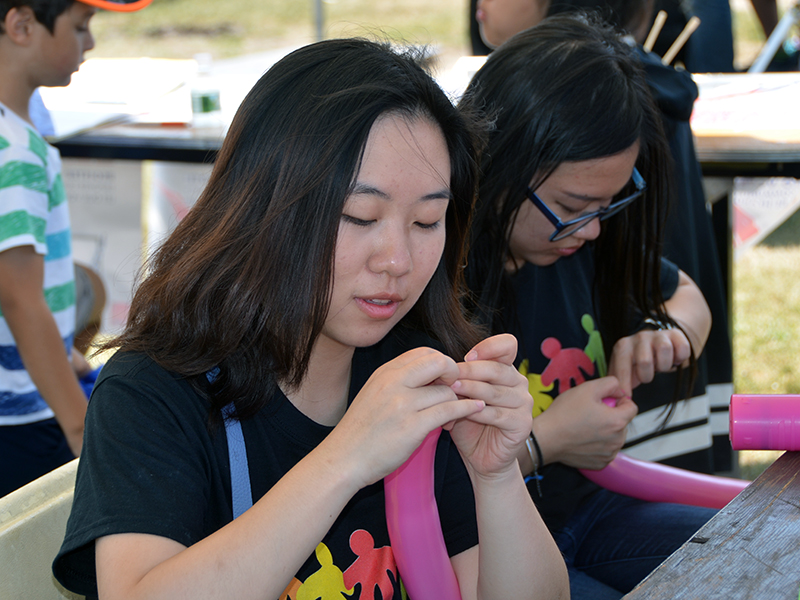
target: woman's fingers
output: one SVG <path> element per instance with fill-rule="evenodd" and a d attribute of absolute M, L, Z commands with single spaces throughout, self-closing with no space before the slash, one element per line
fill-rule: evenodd
<path fill-rule="evenodd" d="M 484 383 L 489 386 L 495 386 L 503 388 L 511 388 L 519 386 L 527 388 L 527 379 L 512 366 L 492 361 L 475 361 L 471 362 L 458 363 L 459 375 L 458 380 L 453 388 L 460 396 L 469 396 L 461 391 L 468 387 L 476 389 L 489 389 L 476 384 Z M 481 396 L 470 396 L 472 397 L 483 397 Z"/>
<path fill-rule="evenodd" d="M 512 334 L 499 334 L 485 339 L 477 344 L 472 349 L 465 357 L 465 362 L 470 362 L 478 360 L 485 361 L 495 361 L 512 366 L 517 354 L 517 340 Z"/>
<path fill-rule="evenodd" d="M 422 387 L 436 382 L 445 385 L 449 385 L 458 379 L 459 370 L 454 360 L 438 351 L 425 347 L 420 347 L 406 352 L 379 368 L 375 373 L 392 372 L 402 379 L 403 384 L 411 388 Z"/>
<path fill-rule="evenodd" d="M 653 380 L 656 373 L 672 371 L 687 360 L 691 353 L 691 347 L 684 333 L 678 329 L 643 331 L 621 339 L 615 344 L 609 365 L 609 375 L 617 376 L 623 388 L 629 393 L 641 383 L 647 383 Z"/>

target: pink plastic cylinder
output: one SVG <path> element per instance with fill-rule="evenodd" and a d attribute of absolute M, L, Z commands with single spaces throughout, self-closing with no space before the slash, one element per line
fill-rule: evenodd
<path fill-rule="evenodd" d="M 751 395 L 735 394 L 731 396 L 730 411 L 730 441 L 734 450 L 786 450 L 793 451 L 800 450 L 800 395 Z"/>

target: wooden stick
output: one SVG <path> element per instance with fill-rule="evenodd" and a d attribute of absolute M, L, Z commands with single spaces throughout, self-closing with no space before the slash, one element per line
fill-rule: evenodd
<path fill-rule="evenodd" d="M 660 10 L 657 15 L 650 31 L 643 46 L 646 52 L 651 52 L 656 41 L 667 18 L 667 14 L 665 10 Z"/>
<path fill-rule="evenodd" d="M 693 16 L 665 54 L 662 59 L 662 64 L 669 65 L 686 42 L 691 35 L 697 28 L 700 24 L 700 18 Z"/>

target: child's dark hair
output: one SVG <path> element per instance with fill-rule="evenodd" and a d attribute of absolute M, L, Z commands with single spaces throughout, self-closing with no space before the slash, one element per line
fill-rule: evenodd
<path fill-rule="evenodd" d="M 465 247 L 477 176 L 476 137 L 470 120 L 457 110 L 429 75 L 413 59 L 374 42 L 354 39 L 325 41 L 300 49 L 281 60 L 258 81 L 241 105 L 227 135 L 208 184 L 196 204 L 154 256 L 149 273 L 135 293 L 126 330 L 113 345 L 146 353 L 164 367 L 202 383 L 206 372 L 217 366 L 220 370 L 212 388 L 212 415 L 232 400 L 241 419 L 261 409 L 275 383 L 297 386 L 306 374 L 313 345 L 322 329 L 328 314 L 337 234 L 343 207 L 357 175 L 371 126 L 385 114 L 430 121 L 441 130 L 450 154 L 450 187 L 452 198 L 446 214 L 446 245 L 438 267 L 422 296 L 403 321 L 436 337 L 450 354 L 464 353 L 477 338 L 477 331 L 466 321 L 460 302 Z"/>
<path fill-rule="evenodd" d="M 54 29 L 56 18 L 66 11 L 71 7 L 75 0 L 0 0 L 0 33 L 4 33 L 2 23 L 8 13 L 12 8 L 29 7 L 33 12 L 38 22 L 45 26 L 51 34 L 54 33 Z"/>

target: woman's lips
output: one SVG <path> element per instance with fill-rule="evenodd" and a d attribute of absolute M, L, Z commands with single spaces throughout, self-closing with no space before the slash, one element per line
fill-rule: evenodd
<path fill-rule="evenodd" d="M 557 248 L 556 251 L 559 255 L 564 256 L 570 256 L 580 249 L 582 245 L 573 246 L 562 248 Z"/>
<path fill-rule="evenodd" d="M 387 298 L 383 298 L 379 297 L 375 298 L 357 297 L 356 303 L 360 309 L 371 318 L 378 319 L 390 319 L 397 311 L 400 304 L 400 299 L 395 297 Z"/>

